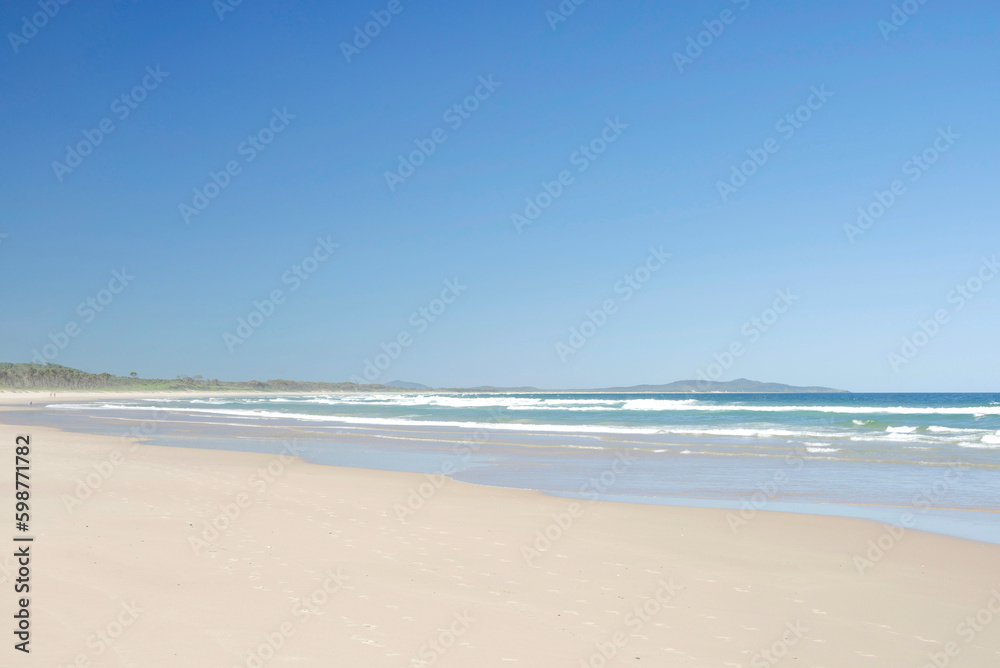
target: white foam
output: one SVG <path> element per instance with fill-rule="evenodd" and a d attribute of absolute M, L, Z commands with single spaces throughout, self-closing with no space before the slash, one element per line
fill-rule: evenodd
<path fill-rule="evenodd" d="M 631 405 L 631 410 L 786 410 L 808 410 L 834 408 L 838 411 L 865 411 L 866 407 L 774 407 L 707 404 L 699 399 L 602 399 L 510 396 L 394 395 L 360 393 L 352 395 L 324 395 L 305 397 L 272 396 L 229 398 L 217 397 L 189 400 L 187 406 L 177 406 L 174 398 L 169 405 L 139 405 L 135 402 L 52 404 L 55 408 L 163 411 L 225 415 L 243 418 L 279 419 L 371 427 L 442 427 L 447 428 L 552 433 L 656 435 L 667 434 L 709 438 L 786 439 L 806 439 L 805 446 L 830 447 L 829 439 L 846 439 L 857 441 L 905 443 L 920 442 L 937 445 L 949 445 L 979 441 L 983 447 L 1000 443 L 1000 432 L 932 426 L 925 429 L 912 426 L 887 427 L 881 432 L 860 429 L 813 426 L 772 425 L 762 419 L 757 423 L 716 426 L 690 423 L 704 421 L 701 417 L 667 416 L 654 420 L 662 424 L 586 424 L 516 423 L 473 415 L 464 420 L 459 417 L 437 415 L 434 409 L 423 411 L 424 415 L 399 415 L 391 417 L 312 414 L 310 405 L 321 404 L 336 412 L 336 405 L 344 405 L 344 413 L 356 412 L 347 406 L 415 407 L 424 406 L 481 408 L 487 406 L 511 410 L 615 411 Z M 897 409 L 867 407 L 871 410 L 892 411 Z M 911 409 L 915 411 L 936 411 L 944 409 Z M 302 407 L 300 412 L 295 412 L 295 403 Z M 235 405 L 232 409 L 218 404 Z M 419 419 L 424 416 L 437 419 Z M 680 421 L 689 424 L 671 424 Z"/>
<path fill-rule="evenodd" d="M 697 400 L 693 399 L 674 400 L 656 399 L 631 399 L 623 402 L 622 408 L 625 410 L 655 410 L 659 411 L 666 410 L 686 410 L 697 405 Z"/>
<path fill-rule="evenodd" d="M 945 414 L 968 415 L 1000 415 L 1000 406 L 948 407 L 906 407 L 902 406 L 888 407 L 866 406 L 831 406 L 791 405 L 787 406 L 765 405 L 731 404 L 700 403 L 696 400 L 671 400 L 645 399 L 628 401 L 624 407 L 630 410 L 657 410 L 661 411 L 674 410 L 708 411 L 785 412 L 816 412 L 850 414 Z M 854 420 L 855 424 L 864 424 L 864 421 Z"/>
<path fill-rule="evenodd" d="M 612 410 L 607 407 L 601 406 L 530 406 L 526 405 L 514 407 L 508 406 L 507 410 L 551 410 L 574 411 L 580 411 L 584 412 L 591 411 L 603 411 Z"/>
<path fill-rule="evenodd" d="M 995 444 L 979 442 L 961 442 L 957 444 L 959 447 L 977 449 L 1000 449 L 1000 441 Z"/>
<path fill-rule="evenodd" d="M 578 407 L 585 407 L 600 410 L 604 407 L 616 409 L 622 404 L 623 400 L 589 399 L 565 399 L 541 397 L 526 397 L 503 395 L 477 396 L 431 395 L 371 394 L 365 395 L 322 396 L 303 399 L 303 403 L 311 403 L 329 405 L 373 405 L 410 407 L 415 406 L 433 406 L 451 408 L 480 408 L 493 407 L 517 410 L 545 409 L 556 410 L 566 410 Z"/>
<path fill-rule="evenodd" d="M 431 406 L 453 408 L 472 408 L 495 407 L 513 410 L 563 410 L 584 409 L 588 410 L 754 412 L 807 412 L 885 415 L 947 414 L 954 415 L 1000 415 L 1000 405 L 957 407 L 867 406 L 809 405 L 805 404 L 785 405 L 760 405 L 740 403 L 717 403 L 699 398 L 668 399 L 650 398 L 628 399 L 592 398 L 568 398 L 541 396 L 483 395 L 474 396 L 439 394 L 421 394 L 359 393 L 339 395 L 321 395 L 306 397 L 247 397 L 208 399 L 208 403 L 260 403 L 269 402 L 292 403 L 308 403 L 330 405 Z M 151 399 L 150 401 L 184 401 L 176 399 Z M 854 424 L 861 426 L 867 421 L 855 419 Z"/>
<path fill-rule="evenodd" d="M 918 434 L 911 433 L 889 432 L 883 432 L 881 433 L 850 436 L 850 441 L 857 441 L 880 442 L 915 442 L 928 441 L 928 439 Z"/>
<path fill-rule="evenodd" d="M 974 433 L 983 431 L 978 429 L 945 427 L 942 426 L 932 425 L 927 427 L 927 431 L 937 433 L 952 433 L 956 434 L 963 433 Z"/>
<path fill-rule="evenodd" d="M 597 425 L 571 425 L 467 422 L 457 421 L 418 420 L 398 418 L 355 417 L 278 412 L 259 409 L 231 409 L 179 408 L 168 409 L 173 412 L 225 415 L 254 418 L 326 422 L 373 426 L 407 426 L 537 432 L 582 433 L 658 434 L 662 431 L 656 428 L 624 427 Z M 115 410 L 165 410 L 161 408 L 143 406 L 116 404 L 89 405 L 85 404 L 52 404 L 53 408 Z"/>

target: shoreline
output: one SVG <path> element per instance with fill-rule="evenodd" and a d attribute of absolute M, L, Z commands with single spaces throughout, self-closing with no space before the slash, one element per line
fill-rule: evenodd
<path fill-rule="evenodd" d="M 483 394 L 514 395 L 526 394 L 537 395 L 585 394 L 608 395 L 637 395 L 660 394 L 684 396 L 691 395 L 756 395 L 761 394 L 784 395 L 827 395 L 866 394 L 845 390 L 794 392 L 702 391 L 651 391 L 589 390 L 529 390 L 523 389 L 505 390 L 501 389 L 485 390 L 476 389 L 404 388 L 337 390 L 224 390 L 212 391 L 204 389 L 170 390 L 155 389 L 145 390 L 123 390 L 111 388 L 105 390 L 57 388 L 47 390 L 3 388 L 0 392 L 0 404 L 5 396 L 34 394 L 44 397 L 52 392 L 99 397 L 111 395 L 124 398 L 136 398 L 149 395 L 174 397 L 243 396 L 294 396 L 373 394 Z M 938 393 L 943 394 L 963 394 L 959 393 Z M 921 394 L 917 393 L 900 393 L 905 394 Z"/>
<path fill-rule="evenodd" d="M 714 508 L 747 514 L 764 511 L 824 517 L 851 517 L 1000 546 L 997 510 L 983 497 L 976 503 L 945 504 L 956 463 L 927 463 L 924 483 L 911 482 L 915 491 L 921 485 L 932 501 L 920 507 L 909 493 L 879 500 L 854 483 L 849 492 L 804 497 L 789 484 L 821 486 L 830 481 L 824 454 L 817 455 L 805 480 L 796 472 L 803 460 L 782 460 L 782 454 L 754 455 L 743 464 L 723 464 L 720 456 L 728 454 L 720 443 L 718 452 L 683 442 L 663 444 L 642 441 L 645 436 L 621 438 L 602 433 L 553 432 L 506 425 L 493 435 L 458 427 L 414 423 L 403 427 L 336 421 L 300 422 L 303 416 L 243 422 L 244 418 L 182 417 L 156 418 L 156 424 L 124 414 L 93 422 L 35 419 L 26 416 L 36 410 L 44 411 L 49 403 L 76 403 L 153 398 L 146 392 L 106 394 L 79 392 L 70 397 L 33 396 L 39 403 L 28 409 L 25 395 L 0 395 L 0 413 L 27 409 L 22 418 L 32 424 L 58 426 L 73 433 L 119 432 L 118 425 L 133 423 L 132 432 L 148 436 L 151 441 L 170 447 L 187 447 L 191 438 L 214 450 L 269 452 L 268 441 L 292 435 L 316 447 L 306 459 L 318 464 L 362 469 L 440 472 L 443 465 L 453 465 L 456 457 L 447 453 L 460 447 L 468 467 L 449 473 L 452 479 L 492 487 L 533 490 L 558 498 L 578 498 L 577 487 L 561 477 L 528 479 L 513 478 L 502 464 L 496 469 L 488 462 L 511 457 L 557 457 L 573 470 L 581 465 L 599 467 L 601 458 L 624 450 L 639 455 L 639 470 L 668 476 L 663 484 L 647 490 L 626 484 L 624 488 L 601 490 L 602 501 L 685 508 Z M 219 393 L 160 392 L 159 398 L 219 397 Z M 687 471 L 698 481 L 688 489 L 677 478 L 677 470 Z M 723 480 L 725 466 L 735 466 L 748 472 Z M 761 496 L 760 489 L 778 482 L 774 495 Z M 323 454 L 352 450 L 368 454 L 346 456 Z M 234 397 L 279 396 L 285 393 L 254 395 L 237 392 Z M 699 451 L 677 460 L 676 455 L 690 452 L 689 447 Z M 469 434 L 481 445 L 468 446 Z M 593 451 L 593 464 L 587 464 L 588 451 Z M 666 447 L 675 455 L 658 455 Z M 931 492 L 944 482 L 943 491 Z M 595 467 L 588 475 L 601 472 Z M 704 486 L 713 480 L 715 487 Z"/>
<path fill-rule="evenodd" d="M 882 555 L 853 552 L 848 546 L 885 543 L 885 527 L 872 521 L 761 511 L 736 535 L 726 529 L 722 510 L 565 499 L 531 491 L 471 484 L 425 475 L 311 464 L 292 456 L 155 446 L 127 439 L 31 427 L 35 497 L 37 603 L 36 659 L 70 665 L 80 655 L 101 665 L 97 647 L 114 654 L 122 665 L 254 665 L 253 656 L 274 655 L 273 666 L 313 661 L 334 651 L 346 665 L 399 666 L 434 658 L 441 665 L 598 665 L 603 648 L 631 661 L 636 657 L 662 665 L 744 664 L 778 646 L 803 662 L 835 666 L 922 665 L 955 638 L 956 624 L 992 603 L 1000 547 L 916 531 L 896 539 Z M 962 648 L 967 660 L 985 666 L 1000 657 L 1000 622 Z M 98 630 L 130 620 L 121 637 L 104 644 Z M 65 501 L 93 482 L 98 484 L 69 511 Z M 445 653 L 432 648 L 448 632 L 457 636 Z M 4 423 L 4 439 L 23 429 Z M 0 473 L 8 487 L 10 471 Z"/>

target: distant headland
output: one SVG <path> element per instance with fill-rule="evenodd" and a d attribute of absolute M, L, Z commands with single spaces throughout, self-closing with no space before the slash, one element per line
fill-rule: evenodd
<path fill-rule="evenodd" d="M 13 363 L 0 363 L 0 388 L 11 390 L 66 389 L 85 390 L 190 391 L 210 392 L 214 391 L 279 392 L 411 392 L 432 391 L 441 392 L 496 393 L 579 392 L 598 393 L 839 393 L 847 390 L 815 386 L 801 387 L 779 383 L 754 381 L 743 378 L 730 381 L 684 380 L 668 383 L 586 389 L 543 389 L 531 386 L 511 387 L 480 386 L 474 387 L 436 388 L 418 383 L 398 380 L 385 383 L 359 384 L 351 382 L 316 382 L 275 379 L 264 381 L 224 381 L 197 376 L 178 376 L 174 379 L 154 379 L 140 378 L 135 372 L 125 377 L 104 373 L 91 373 L 57 364 Z"/>

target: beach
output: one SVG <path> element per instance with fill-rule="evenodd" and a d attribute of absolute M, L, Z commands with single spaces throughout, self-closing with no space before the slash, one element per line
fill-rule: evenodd
<path fill-rule="evenodd" d="M 128 436 L 76 433 L 10 423 L 10 404 L 24 405 L 26 392 L 3 396 L 9 410 L 0 412 L 4 441 L 31 435 L 33 520 L 30 665 L 72 666 L 313 666 L 557 666 L 652 665 L 675 666 L 921 666 L 925 665 L 984 666 L 1000 662 L 1000 599 L 1000 546 L 912 530 L 894 532 L 886 525 L 862 519 L 758 511 L 734 531 L 731 511 L 555 497 L 534 491 L 464 483 L 437 474 L 382 471 L 311 464 L 290 452 L 258 453 L 155 446 Z M 12 466 L 1 471 L 4 489 L 13 489 Z M 5 558 L 2 576 L 12 578 L 13 559 Z"/>

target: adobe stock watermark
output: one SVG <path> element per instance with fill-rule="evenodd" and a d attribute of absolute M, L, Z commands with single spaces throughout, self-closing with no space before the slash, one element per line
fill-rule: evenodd
<path fill-rule="evenodd" d="M 565 22 L 569 17 L 573 15 L 579 6 L 583 4 L 587 0 L 561 0 L 554 10 L 549 9 L 545 11 L 544 16 L 553 31 L 555 31 L 559 23 Z"/>
<path fill-rule="evenodd" d="M 686 68 L 694 63 L 723 33 L 728 25 L 733 25 L 738 15 L 732 9 L 723 9 L 717 18 L 703 21 L 705 29 L 687 38 L 687 45 L 683 53 L 677 50 L 673 54 L 673 59 L 679 73 L 683 74 Z M 739 6 L 740 11 L 744 11 L 751 5 L 751 0 L 731 0 L 732 3 Z"/>
<path fill-rule="evenodd" d="M 518 233 L 522 232 L 523 228 L 535 222 L 546 209 L 563 194 L 564 190 L 575 182 L 575 176 L 571 170 L 560 170 L 552 181 L 542 181 L 540 190 L 534 195 L 525 199 L 525 207 L 522 212 L 514 212 L 511 216 L 511 221 Z M 570 164 L 576 168 L 577 173 L 584 173 L 596 159 L 606 151 L 609 145 L 615 142 L 629 125 L 621 122 L 617 116 L 613 119 L 607 118 L 604 126 L 599 134 L 588 142 L 579 146 L 569 157 Z"/>
<path fill-rule="evenodd" d="M 222 336 L 223 341 L 230 353 L 234 353 L 238 346 L 244 343 L 269 319 L 273 316 L 279 306 L 283 305 L 287 297 L 285 291 L 280 288 L 274 288 L 263 300 L 253 300 L 253 307 L 245 318 L 241 316 L 236 319 L 237 324 L 233 332 L 225 331 Z M 340 245 L 332 242 L 330 234 L 325 238 L 317 237 L 317 243 L 312 252 L 286 270 L 281 277 L 282 284 L 289 286 L 288 293 L 294 292 L 317 271 L 322 264 L 329 260 L 333 253 Z"/>
<path fill-rule="evenodd" d="M 887 353 L 887 361 L 894 372 L 898 372 L 901 367 L 907 364 L 940 333 L 942 327 L 950 321 L 952 315 L 960 311 L 977 296 L 982 289 L 1000 273 L 1000 265 L 995 254 L 990 258 L 982 257 L 980 265 L 974 274 L 956 285 L 946 294 L 946 300 L 953 308 L 942 307 L 935 310 L 931 318 L 918 321 L 918 326 L 908 335 L 903 337 L 899 349 Z"/>
<path fill-rule="evenodd" d="M 576 523 L 586 513 L 586 505 L 573 500 L 567 505 L 565 510 L 551 515 L 549 523 L 544 527 L 535 531 L 534 540 L 528 545 L 522 545 L 520 551 L 525 563 L 530 567 L 535 567 L 537 561 L 571 530 Z M 598 475 L 587 480 L 577 492 L 583 496 L 592 504 L 616 484 L 620 476 L 629 470 L 634 463 L 633 456 L 627 450 L 618 450 L 612 464 Z"/>
<path fill-rule="evenodd" d="M 438 127 L 429 133 L 427 138 L 414 140 L 415 149 L 404 155 L 398 155 L 398 167 L 393 171 L 384 171 L 384 177 L 391 193 L 395 192 L 396 188 L 403 183 L 436 151 L 437 147 L 448 139 L 448 135 L 444 128 Z M 481 103 L 489 99 L 503 83 L 494 81 L 492 73 L 486 77 L 479 76 L 478 84 L 469 96 L 447 108 L 442 115 L 442 119 L 452 131 L 457 131 L 472 114 L 480 108 Z"/>
<path fill-rule="evenodd" d="M 1000 614 L 1000 591 L 994 588 L 989 591 L 990 597 L 986 603 L 973 614 L 968 616 L 956 626 L 955 632 L 966 646 L 972 643 Z M 944 644 L 942 651 L 928 652 L 927 654 L 929 661 L 923 664 L 919 668 L 946 668 L 952 660 L 961 654 L 963 647 L 956 641 L 952 640 Z"/>
<path fill-rule="evenodd" d="M 242 514 L 255 503 L 256 498 L 247 491 L 240 491 L 228 502 L 219 504 L 219 513 L 203 521 L 202 530 L 195 535 L 187 538 L 194 555 L 199 556 L 221 537 L 223 532 L 233 527 Z M 286 471 L 287 467 L 296 462 L 303 449 L 295 440 L 282 440 L 282 451 L 265 465 L 259 468 L 246 479 L 246 487 L 258 495 L 264 494 L 270 486 Z"/>
<path fill-rule="evenodd" d="M 384 9 L 372 10 L 370 13 L 372 20 L 366 22 L 362 25 L 355 25 L 351 41 L 342 41 L 339 45 L 347 63 L 351 63 L 352 58 L 360 53 L 371 44 L 372 40 L 379 36 L 392 22 L 394 17 L 400 14 L 406 8 L 401 0 L 389 0 Z"/>
<path fill-rule="evenodd" d="M 43 365 L 56 359 L 60 353 L 67 348 L 71 340 L 80 335 L 84 328 L 91 323 L 115 300 L 116 296 L 122 293 L 135 277 L 129 274 L 126 268 L 122 267 L 121 271 L 113 270 L 107 285 L 92 296 L 79 303 L 76 309 L 76 313 L 81 320 L 71 320 L 54 333 L 49 332 L 48 337 L 50 342 L 41 346 L 41 351 L 32 348 L 32 363 Z"/>
<path fill-rule="evenodd" d="M 877 22 L 877 27 L 881 33 L 885 41 L 888 41 L 891 34 L 900 30 L 910 19 L 914 15 L 926 4 L 927 0 L 904 0 L 901 4 L 892 4 L 892 10 L 890 14 L 889 20 L 881 19 Z"/>
<path fill-rule="evenodd" d="M 481 448 L 484 443 L 490 440 L 491 432 L 479 426 L 470 439 L 453 445 L 452 449 L 453 455 L 447 459 L 432 473 L 424 473 L 425 481 L 415 486 L 411 485 L 405 492 L 405 503 L 394 503 L 392 509 L 397 519 L 404 523 L 424 507 L 439 490 L 450 480 L 448 476 L 458 471 L 460 463 L 468 463 Z M 500 408 L 492 407 L 488 412 L 487 422 L 492 424 L 500 421 Z"/>
<path fill-rule="evenodd" d="M 788 485 L 792 479 L 786 470 L 778 470 L 772 475 L 771 479 L 757 485 L 757 490 L 748 497 L 742 497 L 739 511 L 726 513 L 726 521 L 734 535 L 756 517 L 759 511 L 763 509 L 780 494 L 782 488 Z M 805 464 L 805 460 L 800 453 L 784 456 L 784 464 L 794 472 L 800 470 Z"/>
<path fill-rule="evenodd" d="M 49 21 L 57 16 L 61 10 L 71 0 L 40 0 L 37 4 L 40 10 L 32 14 L 23 16 L 19 32 L 8 32 L 7 36 L 15 54 L 19 53 L 20 48 L 25 45 L 38 34 L 41 29 L 48 25 Z"/>
<path fill-rule="evenodd" d="M 414 486 L 410 486 L 406 492 L 405 505 L 397 502 L 393 506 L 393 511 L 398 520 L 405 522 L 423 508 L 426 504 L 449 480 L 448 476 L 457 470 L 454 461 L 447 460 L 439 467 L 437 472 L 422 474 L 426 481 Z"/>
<path fill-rule="evenodd" d="M 325 571 L 325 578 L 322 583 L 304 598 L 295 597 L 291 610 L 292 617 L 298 621 L 300 627 L 309 622 L 312 617 L 322 613 L 322 609 L 331 598 L 343 589 L 350 579 L 339 567 Z M 291 621 L 283 621 L 275 630 L 264 635 L 260 643 L 246 652 L 241 663 L 233 666 L 233 668 L 263 668 L 296 632 L 296 627 Z"/>
<path fill-rule="evenodd" d="M 715 186 L 724 204 L 734 194 L 747 183 L 770 158 L 781 150 L 782 146 L 775 137 L 768 137 L 759 148 L 752 148 L 745 150 L 749 158 L 738 165 L 732 165 L 728 181 L 718 180 Z M 810 87 L 810 94 L 803 103 L 794 110 L 779 118 L 774 127 L 785 141 L 790 140 L 829 100 L 834 95 L 823 85 Z"/>
<path fill-rule="evenodd" d="M 580 351 L 607 323 L 610 317 L 618 312 L 620 304 L 614 297 L 608 297 L 595 310 L 586 310 L 584 319 L 578 324 L 569 328 L 569 335 L 565 343 L 561 340 L 555 343 L 555 350 L 561 361 L 565 364 L 570 356 Z M 621 302 L 627 302 L 651 279 L 652 275 L 664 267 L 671 254 L 663 251 L 663 246 L 657 248 L 650 247 L 648 256 L 641 264 L 618 280 L 613 287 L 614 293 L 622 295 Z"/>
<path fill-rule="evenodd" d="M 326 570 L 327 576 L 320 587 L 318 587 L 305 597 L 295 599 L 292 606 L 292 617 L 302 617 L 300 623 L 305 624 L 314 616 L 318 615 L 323 607 L 328 601 L 330 596 L 339 592 L 350 578 L 339 568 Z"/>
<path fill-rule="evenodd" d="M 460 283 L 458 277 L 444 281 L 444 286 L 439 295 L 424 306 L 420 307 L 409 316 L 408 322 L 413 329 L 403 328 L 388 343 L 382 342 L 380 346 L 382 352 L 375 354 L 373 358 L 365 358 L 361 376 L 352 375 L 349 381 L 361 385 L 374 382 L 401 356 L 404 350 L 413 344 L 416 336 L 423 333 L 447 311 L 450 305 L 456 301 L 468 287 Z"/>
<path fill-rule="evenodd" d="M 756 652 L 750 659 L 750 668 L 770 668 L 778 663 L 789 654 L 791 648 L 798 644 L 809 630 L 804 628 L 801 621 L 797 620 L 793 622 L 786 622 L 785 630 L 780 638 L 764 648 Z"/>
<path fill-rule="evenodd" d="M 61 183 L 66 175 L 71 173 L 82 164 L 85 158 L 92 154 L 97 147 L 102 144 L 105 138 L 117 129 L 113 118 L 109 116 L 99 120 L 92 129 L 82 129 L 83 139 L 72 145 L 66 145 L 63 162 L 53 161 L 51 165 L 57 180 Z M 169 76 L 169 72 L 163 72 L 158 64 L 155 68 L 149 66 L 145 67 L 146 74 L 139 83 L 130 90 L 114 98 L 109 105 L 110 111 L 119 122 L 127 119 L 136 108 Z"/>
<path fill-rule="evenodd" d="M 853 245 L 857 237 L 866 233 L 907 191 L 907 184 L 901 179 L 895 179 L 889 185 L 888 189 L 884 191 L 875 190 L 873 199 L 868 205 L 857 208 L 858 216 L 854 224 L 844 223 L 843 229 L 848 241 Z M 902 171 L 911 183 L 918 181 L 939 159 L 941 155 L 949 151 L 959 137 L 949 125 L 947 129 L 938 127 L 937 136 L 930 146 L 903 163 Z"/>
<path fill-rule="evenodd" d="M 234 177 L 242 173 L 244 163 L 249 164 L 274 141 L 275 137 L 284 131 L 297 115 L 287 112 L 287 106 L 279 110 L 273 107 L 271 119 L 257 131 L 247 136 L 245 140 L 239 143 L 236 149 L 237 154 L 243 157 L 243 164 L 239 160 L 233 159 L 226 162 L 222 169 L 217 172 L 209 170 L 208 179 L 203 186 L 194 188 L 191 203 L 181 202 L 178 207 L 180 215 L 185 224 L 189 224 L 192 218 L 201 214 L 231 183 Z"/>
<path fill-rule="evenodd" d="M 751 318 L 743 323 L 740 329 L 742 337 L 732 341 L 725 351 L 713 354 L 714 362 L 698 370 L 697 375 L 699 389 L 703 390 L 707 389 L 709 381 L 716 381 L 729 369 L 733 366 L 736 360 L 747 352 L 749 345 L 757 341 L 789 310 L 793 303 L 799 300 L 801 296 L 793 294 L 790 289 L 778 290 L 770 307 L 763 309 L 760 314 Z"/>
<path fill-rule="evenodd" d="M 628 633 L 623 630 L 613 633 L 607 640 L 594 643 L 595 650 L 585 659 L 580 659 L 579 668 L 605 668 L 627 645 L 631 636 L 639 635 L 644 627 L 654 619 L 664 608 L 672 603 L 683 588 L 674 582 L 673 578 L 669 578 L 666 583 L 660 578 L 658 589 L 639 606 L 635 606 L 625 614 L 623 621 Z"/>
<path fill-rule="evenodd" d="M 461 612 L 456 612 L 451 622 L 445 627 L 440 629 L 436 635 L 424 643 L 418 648 L 416 657 L 411 659 L 410 665 L 416 668 L 430 666 L 443 656 L 455 645 L 457 641 L 469 631 L 476 620 L 472 616 L 469 610 Z"/>
<path fill-rule="evenodd" d="M 421 510 L 442 487 L 450 480 L 449 476 L 459 470 L 459 462 L 466 463 L 481 449 L 483 442 L 489 440 L 489 432 L 478 428 L 470 440 L 455 444 L 452 449 L 454 455 L 443 461 L 441 465 L 432 473 L 423 474 L 425 481 L 416 485 L 412 485 L 405 491 L 405 503 L 394 503 L 392 509 L 397 519 L 404 522 Z M 499 421 L 499 412 L 497 408 L 492 408 L 488 419 L 491 423 Z"/>
<path fill-rule="evenodd" d="M 221 22 L 225 20 L 226 14 L 234 12 L 243 2 L 243 0 L 213 0 L 212 6 Z"/>
<path fill-rule="evenodd" d="M 125 632 L 137 622 L 140 615 L 145 610 L 137 605 L 135 599 L 128 603 L 122 602 L 115 617 L 87 637 L 86 645 L 93 652 L 82 652 L 75 655 L 71 664 L 64 666 L 60 665 L 59 668 L 88 668 L 92 665 L 90 660 L 101 657 L 112 648 Z"/>
<path fill-rule="evenodd" d="M 65 493 L 61 495 L 61 499 L 68 514 L 72 514 L 107 483 L 122 464 L 126 462 L 126 453 L 133 453 L 140 448 L 140 440 L 151 436 L 157 432 L 160 421 L 157 417 L 164 409 L 156 408 L 152 419 L 147 419 L 133 426 L 121 435 L 122 440 L 129 441 L 127 446 L 117 447 L 100 461 L 91 465 L 92 470 L 75 479 L 76 485 L 72 495 Z"/>
<path fill-rule="evenodd" d="M 914 494 L 911 501 L 918 510 L 914 512 L 907 511 L 902 513 L 895 524 L 886 524 L 883 532 L 877 538 L 868 540 L 864 554 L 854 554 L 852 561 L 859 575 L 863 576 L 886 556 L 901 541 L 908 531 L 916 526 L 919 515 L 925 514 L 933 508 L 938 507 L 946 500 L 948 494 L 961 480 L 965 472 L 961 466 L 953 465 L 937 480 Z"/>

